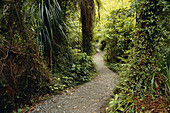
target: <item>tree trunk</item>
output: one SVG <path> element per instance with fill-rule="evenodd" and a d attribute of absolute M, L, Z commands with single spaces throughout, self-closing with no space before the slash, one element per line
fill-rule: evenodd
<path fill-rule="evenodd" d="M 81 14 L 82 29 L 83 41 L 83 52 L 85 52 L 89 55 L 93 54 L 92 53 L 92 44 L 91 44 L 93 37 L 93 25 L 95 12 L 94 5 L 94 0 L 84 0 L 80 2 Z"/>

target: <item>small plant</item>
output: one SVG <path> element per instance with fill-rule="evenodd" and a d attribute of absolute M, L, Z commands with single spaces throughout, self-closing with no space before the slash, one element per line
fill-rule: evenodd
<path fill-rule="evenodd" d="M 168 66 L 167 68 L 167 75 L 166 84 L 170 92 L 170 66 L 168 70 Z"/>
<path fill-rule="evenodd" d="M 170 66 L 168 70 L 168 65 L 167 67 L 167 74 L 166 75 L 162 75 L 162 79 L 163 78 L 165 82 L 169 92 L 170 92 Z"/>
<path fill-rule="evenodd" d="M 65 83 L 70 86 L 75 86 L 81 84 L 82 84 L 89 81 L 92 75 L 92 72 L 94 69 L 91 57 L 89 55 L 88 57 L 86 53 L 80 53 L 76 56 L 75 61 L 72 65 L 72 66 L 70 70 L 70 74 L 66 76 L 63 76 L 62 78 Z"/>

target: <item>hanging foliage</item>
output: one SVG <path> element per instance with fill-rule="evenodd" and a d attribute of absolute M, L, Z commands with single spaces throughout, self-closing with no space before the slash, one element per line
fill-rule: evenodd
<path fill-rule="evenodd" d="M 133 39 L 131 43 L 134 45 L 130 50 L 126 50 L 125 53 L 129 53 L 128 59 L 120 58 L 126 62 L 123 64 L 118 63 L 122 66 L 118 71 L 120 76 L 120 83 L 117 87 L 116 91 L 114 93 L 114 98 L 110 102 L 110 111 L 108 111 L 112 113 L 119 112 L 168 112 L 169 108 L 168 109 L 169 103 L 169 93 L 170 95 L 169 84 L 170 80 L 169 73 L 169 53 L 170 55 L 169 46 L 169 31 L 169 21 L 168 17 L 169 9 L 169 2 L 165 0 L 142 0 L 132 2 L 131 10 L 132 14 L 136 20 L 136 24 L 132 34 L 128 34 L 128 37 Z M 120 18 L 117 19 L 120 20 Z"/>
<path fill-rule="evenodd" d="M 71 55 L 69 47 L 69 43 L 67 37 L 66 33 L 65 35 L 66 27 L 64 21 L 64 13 L 63 13 L 59 4 L 57 0 L 48 0 L 50 1 L 43 2 L 43 1 L 39 3 L 39 8 L 38 6 L 39 12 L 38 10 L 37 25 L 39 25 L 35 28 L 37 31 L 37 32 L 40 48 L 41 49 L 48 64 L 51 69 L 56 68 L 62 68 L 59 66 L 59 62 L 60 64 L 62 63 L 66 65 L 67 64 L 71 63 Z"/>

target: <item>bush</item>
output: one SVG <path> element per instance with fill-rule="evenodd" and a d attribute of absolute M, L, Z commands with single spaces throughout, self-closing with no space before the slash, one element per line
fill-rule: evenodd
<path fill-rule="evenodd" d="M 66 76 L 63 76 L 62 78 L 64 83 L 68 85 L 69 86 L 76 86 L 84 83 L 89 81 L 91 78 L 93 74 L 91 73 L 94 72 L 94 68 L 91 57 L 89 55 L 88 57 L 86 53 L 78 53 L 77 56 L 76 55 L 74 60 L 76 61 L 72 64 L 72 66 L 69 72 L 70 72 L 70 74 Z"/>
<path fill-rule="evenodd" d="M 124 64 L 118 72 L 120 76 L 120 83 L 117 87 L 116 91 L 114 93 L 114 98 L 110 102 L 110 108 L 109 112 L 113 113 L 122 112 L 129 112 L 127 113 L 136 112 L 168 112 L 169 108 L 169 96 L 170 92 L 168 88 L 169 88 L 169 75 L 168 66 L 169 46 L 168 42 L 169 38 L 168 39 L 169 33 L 169 24 L 168 15 L 169 11 L 167 7 L 169 6 L 169 2 L 165 0 L 160 1 L 158 0 L 147 0 L 143 1 L 140 1 L 132 5 L 130 12 L 136 12 L 136 15 L 132 14 L 136 20 L 136 24 L 132 32 L 128 33 L 128 38 L 133 38 L 132 42 L 129 43 L 132 45 L 129 49 L 121 49 L 124 50 L 121 55 L 124 56 L 127 52 L 129 57 L 117 57 L 122 61 L 116 63 Z M 122 48 L 124 46 L 118 46 L 118 50 Z M 121 17 L 119 15 L 120 19 L 121 21 Z"/>
<path fill-rule="evenodd" d="M 34 96 L 38 95 L 42 95 L 50 92 L 50 90 L 48 86 L 50 84 L 50 80 L 48 76 L 48 73 L 44 68 L 42 60 L 38 57 L 37 53 L 35 48 L 33 48 L 34 44 L 33 43 L 29 43 L 28 45 L 23 44 L 22 46 L 12 46 L 10 50 L 6 48 L 9 48 L 8 44 L 0 45 L 0 65 L 1 70 L 0 73 L 0 96 L 1 102 L 0 100 L 1 111 L 6 112 L 18 107 L 22 107 L 25 106 L 25 102 L 26 103 L 32 104 L 31 100 Z"/>

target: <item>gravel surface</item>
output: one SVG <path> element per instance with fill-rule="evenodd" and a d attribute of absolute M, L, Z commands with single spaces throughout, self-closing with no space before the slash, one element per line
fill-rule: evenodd
<path fill-rule="evenodd" d="M 35 106 L 34 110 L 33 110 L 28 113 L 100 113 L 100 109 L 103 104 L 106 103 L 106 102 L 111 95 L 117 81 L 117 74 L 113 72 L 104 65 L 104 62 L 102 56 L 105 54 L 102 52 L 98 52 L 93 58 L 95 64 L 99 75 L 96 77 L 91 81 L 81 86 L 76 89 L 70 89 L 69 91 L 65 92 L 61 95 L 57 95 L 54 97 L 39 104 Z"/>

